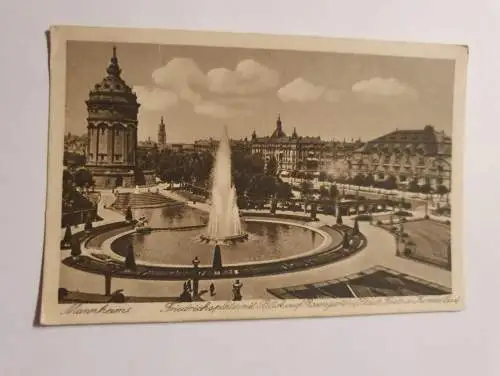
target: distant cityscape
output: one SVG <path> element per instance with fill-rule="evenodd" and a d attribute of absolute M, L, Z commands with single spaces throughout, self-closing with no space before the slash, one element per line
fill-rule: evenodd
<path fill-rule="evenodd" d="M 278 176 L 307 177 L 313 179 L 325 176 L 332 176 L 340 180 L 359 179 L 363 177 L 379 182 L 393 177 L 399 186 L 406 187 L 415 179 L 420 187 L 428 184 L 433 190 L 442 185 L 449 190 L 451 186 L 451 138 L 430 125 L 414 130 L 397 130 L 365 142 L 361 140 L 325 141 L 318 137 L 301 136 L 294 128 L 290 136 L 285 133 L 284 123 L 278 114 L 274 130 L 267 136 L 260 136 L 253 132 L 248 138 L 230 141 L 232 150 L 258 155 L 262 157 L 266 164 L 273 158 L 278 162 Z M 167 126 L 162 116 L 158 126 L 158 135 L 157 140 L 138 141 L 137 154 L 157 153 L 166 150 L 177 153 L 215 153 L 220 142 L 215 138 L 196 140 L 192 143 L 168 143 Z M 88 135 L 78 136 L 66 133 L 65 140 L 65 151 L 85 159 L 88 147 Z"/>

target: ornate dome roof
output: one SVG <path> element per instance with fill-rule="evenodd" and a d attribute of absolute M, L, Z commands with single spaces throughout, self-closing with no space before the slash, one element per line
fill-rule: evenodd
<path fill-rule="evenodd" d="M 113 47 L 113 54 L 107 69 L 107 76 L 103 78 L 101 82 L 95 84 L 93 88 L 89 93 L 89 102 L 100 102 L 104 101 L 107 102 L 122 103 L 137 104 L 137 98 L 135 94 L 132 90 L 121 77 L 121 70 L 116 53 L 116 47 Z"/>

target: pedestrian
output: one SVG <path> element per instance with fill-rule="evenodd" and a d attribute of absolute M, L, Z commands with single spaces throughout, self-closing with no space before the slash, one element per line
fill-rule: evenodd
<path fill-rule="evenodd" d="M 215 290 L 215 286 L 213 282 L 212 282 L 209 287 L 210 292 L 210 296 L 212 296 L 212 297 L 216 295 Z"/>
<path fill-rule="evenodd" d="M 233 285 L 233 301 L 240 301 L 242 300 L 241 289 L 243 285 L 239 280 L 236 280 L 234 284 Z"/>
<path fill-rule="evenodd" d="M 188 291 L 190 291 L 191 293 L 192 289 L 192 282 L 190 278 L 187 282 L 187 287 Z"/>

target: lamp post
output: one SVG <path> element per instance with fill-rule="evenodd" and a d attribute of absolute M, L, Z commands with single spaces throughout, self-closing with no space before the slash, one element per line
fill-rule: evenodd
<path fill-rule="evenodd" d="M 199 288 L 199 267 L 200 261 L 197 256 L 192 260 L 193 268 L 194 268 L 193 283 L 193 297 L 197 297 L 198 296 Z"/>
<path fill-rule="evenodd" d="M 112 264 L 110 262 L 106 262 L 106 267 L 104 272 L 105 284 L 105 294 L 106 296 L 110 296 L 111 294 L 111 287 L 112 277 L 114 269 Z"/>
<path fill-rule="evenodd" d="M 430 193 L 427 193 L 427 197 L 425 201 L 425 218 L 428 219 L 429 217 L 429 206 L 431 203 L 431 197 Z"/>

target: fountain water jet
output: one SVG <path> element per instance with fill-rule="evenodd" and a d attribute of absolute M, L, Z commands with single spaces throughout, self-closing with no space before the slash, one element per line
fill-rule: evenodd
<path fill-rule="evenodd" d="M 243 232 L 237 204 L 237 199 L 236 190 L 232 182 L 231 165 L 231 150 L 227 130 L 224 126 L 224 132 L 219 144 L 212 172 L 212 178 L 211 201 L 207 231 L 206 235 L 201 235 L 204 240 L 220 241 L 235 240 L 245 238 L 248 236 Z"/>

